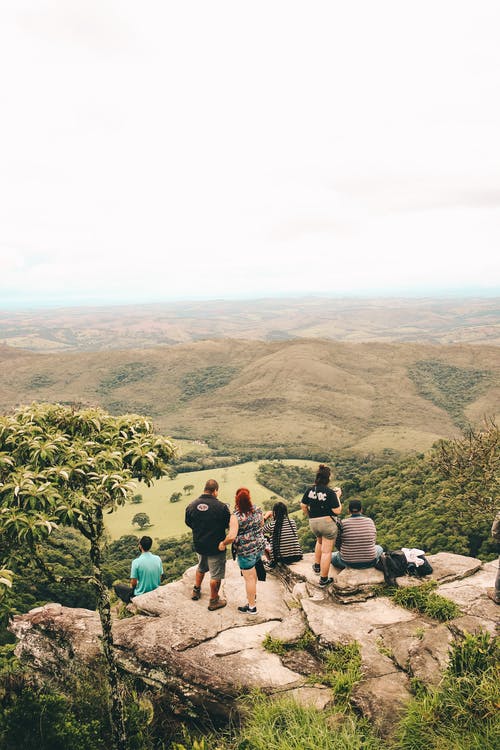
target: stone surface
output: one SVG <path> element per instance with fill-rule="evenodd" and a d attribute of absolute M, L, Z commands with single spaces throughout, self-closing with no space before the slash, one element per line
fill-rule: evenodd
<path fill-rule="evenodd" d="M 483 564 L 479 559 L 469 557 L 445 552 L 440 552 L 436 554 L 427 556 L 427 558 L 433 569 L 432 578 L 442 583 L 462 579 L 472 575 L 481 569 Z"/>
<path fill-rule="evenodd" d="M 334 588 L 335 593 L 339 595 L 346 595 L 380 586 L 384 584 L 384 574 L 373 567 L 361 570 L 347 568 L 338 573 L 335 577 Z"/>
<path fill-rule="evenodd" d="M 486 592 L 489 587 L 494 587 L 498 564 L 496 560 L 483 565 L 482 569 L 469 577 L 451 581 L 443 584 L 438 587 L 439 594 L 453 601 L 466 613 L 497 624 L 499 623 L 500 614 L 499 607 L 488 598 Z"/>
<path fill-rule="evenodd" d="M 297 642 L 305 633 L 307 625 L 302 609 L 299 609 L 295 600 L 294 606 L 286 615 L 282 621 L 276 622 L 270 631 L 269 629 L 269 635 L 274 638 L 278 639 L 288 644 Z"/>
<path fill-rule="evenodd" d="M 372 721 L 382 736 L 390 736 L 406 705 L 410 698 L 409 683 L 408 677 L 402 672 L 397 672 L 379 677 L 375 677 L 361 681 L 353 690 L 353 702 L 363 715 Z"/>
<path fill-rule="evenodd" d="M 146 684 L 166 690 L 174 712 L 186 716 L 201 710 L 222 722 L 232 710 L 238 695 L 257 686 L 271 694 L 294 696 L 299 702 L 322 709 L 332 702 L 332 692 L 324 686 L 307 684 L 308 675 L 320 673 L 322 664 L 317 657 L 301 650 L 288 650 L 284 658 L 265 650 L 262 643 L 267 634 L 288 644 L 297 643 L 308 627 L 325 647 L 353 641 L 360 642 L 362 680 L 355 688 L 355 703 L 364 714 L 372 719 L 384 735 L 389 733 L 409 696 L 409 676 L 415 676 L 429 684 L 437 684 L 447 662 L 450 643 L 458 635 L 483 629 L 494 632 L 500 609 L 487 598 L 486 589 L 494 584 L 497 562 L 482 565 L 474 559 L 443 553 L 429 557 L 441 593 L 457 603 L 463 614 L 444 626 L 393 604 L 389 598 L 380 596 L 364 600 L 383 584 L 383 575 L 374 569 L 335 571 L 335 583 L 326 590 L 319 588 L 319 578 L 312 572 L 312 554 L 290 567 L 282 566 L 257 587 L 258 616 L 243 615 L 237 609 L 245 600 L 244 582 L 235 563 L 227 562 L 227 577 L 221 593 L 228 601 L 226 608 L 212 612 L 207 611 L 209 595 L 208 580 L 203 583 L 201 600 L 190 600 L 195 568 L 189 569 L 180 580 L 134 599 L 129 608 L 135 615 L 112 623 L 117 659 L 121 668 Z M 50 604 L 13 619 L 12 628 L 18 638 L 17 654 L 38 674 L 48 674 L 61 681 L 76 659 L 90 664 L 100 657 L 100 625 L 97 613 Z M 420 585 L 420 579 L 397 579 L 403 585 Z"/>
<path fill-rule="evenodd" d="M 293 689 L 281 694 L 293 699 L 299 704 L 307 708 L 311 707 L 321 711 L 328 707 L 333 703 L 331 690 L 323 686 L 307 686 Z"/>
<path fill-rule="evenodd" d="M 301 601 L 310 629 L 325 643 L 347 642 L 357 640 L 362 643 L 373 640 L 377 626 L 416 619 L 415 614 L 395 605 L 386 597 L 380 597 L 366 602 L 356 603 L 348 606 L 336 605 L 326 601 L 318 602 L 307 598 Z"/>

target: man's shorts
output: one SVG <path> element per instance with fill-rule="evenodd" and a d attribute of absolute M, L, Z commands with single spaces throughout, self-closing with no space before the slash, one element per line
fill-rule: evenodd
<path fill-rule="evenodd" d="M 211 579 L 216 580 L 222 580 L 225 578 L 226 556 L 226 551 L 215 554 L 217 555 L 202 555 L 197 552 L 198 562 L 198 571 L 203 574 L 209 571 Z"/>
<path fill-rule="evenodd" d="M 248 570 L 255 567 L 256 563 L 261 556 L 261 553 L 247 556 L 243 556 L 237 555 L 237 562 L 239 566 L 240 570 Z"/>
<path fill-rule="evenodd" d="M 329 517 L 322 517 L 318 518 L 310 518 L 309 521 L 310 529 L 316 537 L 321 537 L 330 540 L 335 540 L 337 533 L 337 525 L 333 519 Z"/>

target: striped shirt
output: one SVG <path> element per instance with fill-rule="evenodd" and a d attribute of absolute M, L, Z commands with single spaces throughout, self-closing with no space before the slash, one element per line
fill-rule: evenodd
<path fill-rule="evenodd" d="M 285 517 L 283 521 L 279 543 L 279 560 L 286 562 L 288 558 L 297 558 L 302 557 L 302 552 L 298 538 L 296 524 L 295 520 Z M 263 531 L 267 538 L 270 539 L 270 556 L 272 562 L 277 562 L 274 558 L 272 547 L 273 532 L 275 527 L 275 520 L 271 518 L 265 523 Z"/>
<path fill-rule="evenodd" d="M 375 548 L 376 538 L 376 528 L 372 519 L 360 514 L 354 514 L 342 521 L 342 530 L 340 554 L 342 559 L 345 563 L 363 563 L 375 560 L 377 553 Z"/>

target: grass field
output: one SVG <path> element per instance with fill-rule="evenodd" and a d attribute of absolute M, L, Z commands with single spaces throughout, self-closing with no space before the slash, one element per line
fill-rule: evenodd
<path fill-rule="evenodd" d="M 112 514 L 105 516 L 106 527 L 112 539 L 116 539 L 123 535 L 140 533 L 138 526 L 131 523 L 136 513 L 143 512 L 149 516 L 152 525 L 144 528 L 142 532 L 154 538 L 166 538 L 179 536 L 189 531 L 184 522 L 185 509 L 189 502 L 201 494 L 207 479 L 214 478 L 219 482 L 219 499 L 233 506 L 236 490 L 243 486 L 250 490 L 252 500 L 258 505 L 275 494 L 258 483 L 255 477 L 260 462 L 248 462 L 228 467 L 178 474 L 175 479 L 162 479 L 149 488 L 143 485 L 138 485 L 137 493 L 143 495 L 143 502 L 139 504 L 128 503 Z M 318 462 L 303 460 L 286 460 L 282 463 L 311 467 L 311 482 Z M 173 492 L 183 492 L 180 502 L 171 503 L 169 499 Z M 194 484 L 194 489 L 189 496 L 183 490 L 183 486 Z"/>

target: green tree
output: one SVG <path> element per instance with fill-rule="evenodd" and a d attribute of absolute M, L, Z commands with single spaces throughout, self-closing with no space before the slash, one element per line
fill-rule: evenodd
<path fill-rule="evenodd" d="M 54 575 L 45 563 L 40 553 L 40 545 L 58 525 L 74 527 L 87 539 L 90 547 L 90 572 L 85 578 L 93 584 L 97 593 L 97 607 L 103 631 L 102 644 L 110 690 L 110 713 L 114 747 L 123 750 L 127 747 L 122 693 L 114 654 L 109 595 L 103 576 L 104 530 L 103 514 L 114 510 L 131 498 L 136 487 L 134 480 L 144 481 L 146 485 L 168 473 L 168 463 L 176 450 L 168 439 L 155 435 L 147 418 L 135 415 L 113 417 L 99 409 L 78 410 L 61 405 L 34 404 L 17 410 L 14 414 L 0 417 L 0 535 L 2 539 L 0 567 L 8 569 L 19 547 L 27 548 L 47 575 Z"/>
<path fill-rule="evenodd" d="M 131 500 L 132 503 L 135 504 L 141 504 L 143 500 L 142 494 L 138 493 L 136 494 L 134 494 Z"/>
<path fill-rule="evenodd" d="M 171 503 L 175 503 L 180 501 L 182 497 L 182 493 L 180 492 L 173 492 L 170 497 L 170 501 Z"/>
<path fill-rule="evenodd" d="M 458 440 L 438 442 L 431 454 L 431 463 L 444 479 L 444 484 L 441 494 L 442 499 L 461 516 L 474 516 L 480 520 L 491 521 L 498 507 L 498 498 L 500 486 L 500 428 L 492 421 L 486 421 L 482 430 L 468 430 L 464 438 Z"/>
<path fill-rule="evenodd" d="M 191 494 L 193 490 L 195 485 L 193 484 L 188 484 L 183 487 L 183 491 L 187 494 L 189 495 Z"/>
<path fill-rule="evenodd" d="M 146 513 L 142 512 L 134 515 L 132 521 L 132 525 L 137 524 L 141 530 L 146 526 L 150 526 L 150 518 Z"/>

